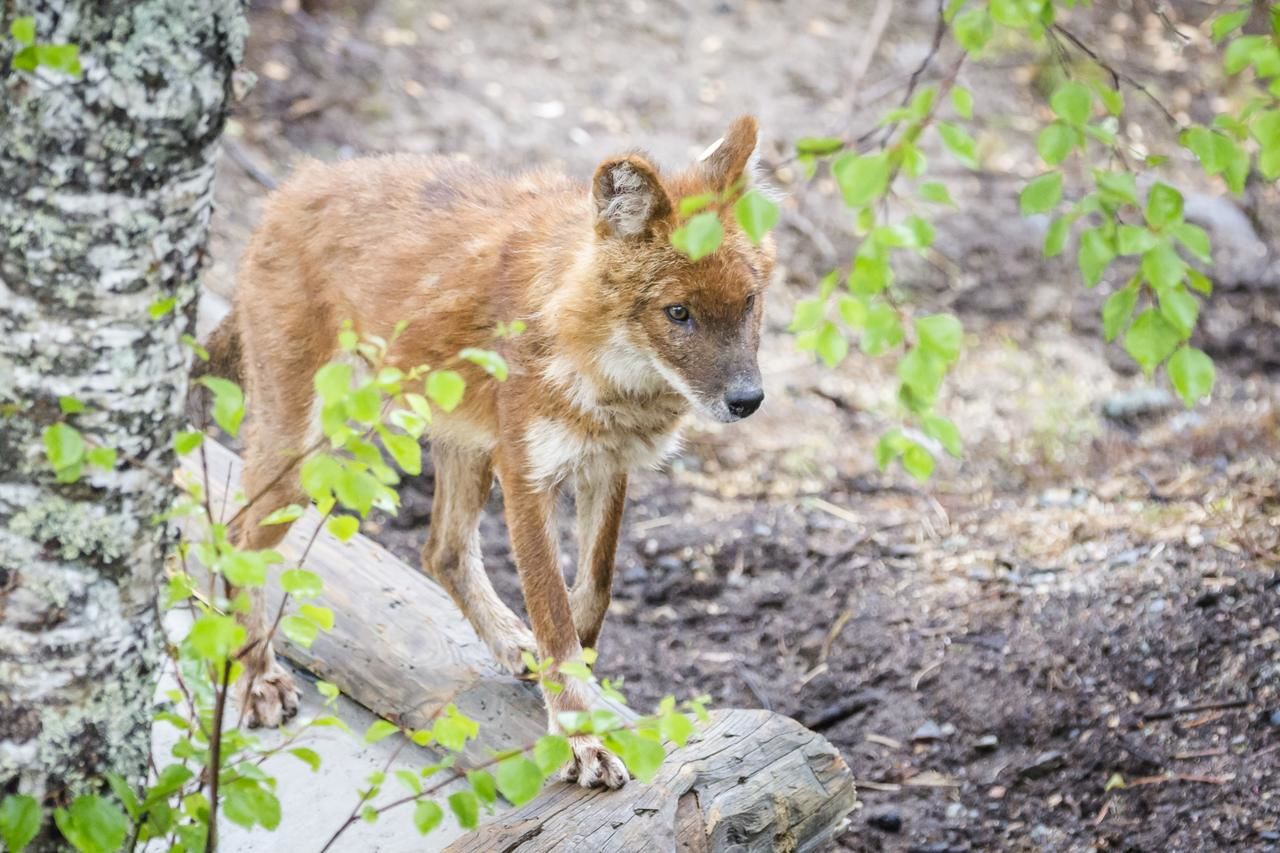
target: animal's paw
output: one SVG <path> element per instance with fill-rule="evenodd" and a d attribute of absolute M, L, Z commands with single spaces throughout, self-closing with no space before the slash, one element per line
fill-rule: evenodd
<path fill-rule="evenodd" d="M 275 728 L 298 713 L 299 692 L 290 673 L 277 662 L 272 661 L 264 672 L 254 675 L 246 673 L 237 685 L 237 696 L 244 724 L 250 728 L 264 727 Z"/>
<path fill-rule="evenodd" d="M 525 676 L 530 674 L 524 659 L 524 653 L 528 652 L 537 658 L 537 645 L 532 633 L 518 618 L 514 624 L 488 633 L 484 637 L 486 644 L 501 666 L 509 672 L 517 676 Z"/>
<path fill-rule="evenodd" d="M 604 747 L 599 738 L 588 735 L 575 735 L 568 738 L 573 757 L 560 772 L 559 776 L 564 781 L 575 782 L 582 787 L 591 788 L 602 787 L 613 790 L 623 787 L 631 777 L 622 761 Z"/>

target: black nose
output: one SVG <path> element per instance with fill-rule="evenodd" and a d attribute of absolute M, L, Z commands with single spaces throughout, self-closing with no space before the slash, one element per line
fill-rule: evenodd
<path fill-rule="evenodd" d="M 725 400 L 729 413 L 737 418 L 744 418 L 755 412 L 761 404 L 764 398 L 764 391 L 759 388 L 748 388 L 730 391 L 726 395 Z"/>

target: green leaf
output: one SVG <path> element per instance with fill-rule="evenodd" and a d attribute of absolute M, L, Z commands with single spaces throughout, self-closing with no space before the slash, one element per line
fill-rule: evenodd
<path fill-rule="evenodd" d="M 606 738 L 607 745 L 615 751 L 635 777 L 643 783 L 649 782 L 655 776 L 665 757 L 665 750 L 660 742 L 626 729 L 612 732 Z"/>
<path fill-rule="evenodd" d="M 662 715 L 659 722 L 659 732 L 664 739 L 673 743 L 677 746 L 684 746 L 694 731 L 694 725 L 687 715 L 673 711 Z"/>
<path fill-rule="evenodd" d="M 900 455 L 909 443 L 899 430 L 890 430 L 880 437 L 875 447 L 874 455 L 878 468 L 882 471 L 886 470 L 889 464 Z"/>
<path fill-rule="evenodd" d="M 301 614 L 317 625 L 322 629 L 327 631 L 332 630 L 334 623 L 334 616 L 333 611 L 329 608 L 311 604 L 301 604 L 299 608 Z"/>
<path fill-rule="evenodd" d="M 923 416 L 922 423 L 925 434 L 938 441 L 947 452 L 954 457 L 959 458 L 963 455 L 963 444 L 959 430 L 951 420 L 943 416 L 931 413 Z"/>
<path fill-rule="evenodd" d="M 956 40 L 966 52 L 973 54 L 981 52 L 993 33 L 993 23 L 989 14 L 984 7 L 976 7 L 964 11 L 955 17 L 953 25 L 953 30 Z"/>
<path fill-rule="evenodd" d="M 1063 122 L 1054 122 L 1043 129 L 1038 136 L 1036 144 L 1038 152 L 1043 160 L 1050 166 L 1056 166 L 1063 162 L 1077 144 L 1080 137 L 1079 132 Z"/>
<path fill-rule="evenodd" d="M 318 636 L 319 627 L 312 621 L 295 613 L 284 617 L 280 620 L 279 629 L 282 634 L 292 642 L 304 648 L 310 648 Z"/>
<path fill-rule="evenodd" d="M 1255 51 L 1267 46 L 1269 37 L 1260 35 L 1248 35 L 1236 38 L 1228 45 L 1223 58 L 1223 68 L 1230 75 L 1238 74 L 1254 60 Z"/>
<path fill-rule="evenodd" d="M 327 530 L 342 542 L 348 542 L 359 530 L 359 519 L 353 516 L 346 515 L 332 516 L 326 524 Z"/>
<path fill-rule="evenodd" d="M 1088 121 L 1092 109 L 1093 95 L 1087 87 L 1075 81 L 1068 81 L 1059 86 L 1051 97 L 1050 104 L 1054 113 L 1070 125 L 1081 127 Z"/>
<path fill-rule="evenodd" d="M 933 203 L 942 204 L 955 207 L 955 203 L 947 187 L 943 183 L 931 181 L 920 184 L 918 192 L 919 196 L 922 200 Z"/>
<path fill-rule="evenodd" d="M 933 472 L 935 463 L 933 457 L 926 448 L 912 441 L 904 450 L 902 456 L 902 463 L 905 470 L 915 479 L 922 482 L 927 481 Z"/>
<path fill-rule="evenodd" d="M 1212 294 L 1213 288 L 1212 283 L 1209 278 L 1202 273 L 1195 269 L 1188 267 L 1187 273 L 1188 277 L 1188 283 L 1191 289 L 1206 295 Z"/>
<path fill-rule="evenodd" d="M 1145 214 L 1147 222 L 1154 228 L 1161 228 L 1182 222 L 1184 203 L 1182 194 L 1174 188 L 1164 183 L 1156 183 L 1151 189 L 1148 194 Z"/>
<path fill-rule="evenodd" d="M 832 154 L 837 152 L 843 148 L 844 144 L 843 140 L 835 137 L 802 137 L 796 141 L 796 150 L 799 155 L 822 156 Z"/>
<path fill-rule="evenodd" d="M 107 773 L 106 777 L 111 789 L 124 808 L 126 813 L 130 820 L 136 822 L 140 817 L 142 807 L 137 795 L 123 777 L 115 773 Z"/>
<path fill-rule="evenodd" d="M 426 394 L 433 402 L 446 412 L 451 412 L 461 403 L 465 389 L 465 381 L 459 373 L 451 370 L 437 370 L 429 374 L 426 383 Z"/>
<path fill-rule="evenodd" d="M 1211 392 L 1215 379 L 1215 369 L 1212 359 L 1205 353 L 1189 346 L 1183 346 L 1175 352 L 1168 362 L 1167 369 L 1175 389 L 1189 409 Z"/>
<path fill-rule="evenodd" d="M 1138 205 L 1138 200 L 1135 174 L 1129 172 L 1117 172 L 1095 171 L 1094 175 L 1096 183 L 1103 198 L 1118 204 L 1127 204 Z"/>
<path fill-rule="evenodd" d="M 1232 32 L 1242 27 L 1249 18 L 1251 10 L 1247 8 L 1239 11 L 1220 15 L 1213 19 L 1211 30 L 1213 41 L 1219 42 Z"/>
<path fill-rule="evenodd" d="M 534 758 L 544 775 L 550 775 L 572 759 L 572 752 L 566 737 L 552 734 L 541 737 L 535 744 L 533 752 Z"/>
<path fill-rule="evenodd" d="M 409 436 L 391 433 L 383 430 L 381 437 L 384 445 L 399 467 L 406 473 L 412 476 L 420 474 L 422 469 L 421 460 L 421 445 L 417 440 Z"/>
<path fill-rule="evenodd" d="M 177 298 L 172 296 L 157 299 L 148 306 L 148 312 L 151 319 L 155 320 L 164 316 L 173 310 L 177 303 Z"/>
<path fill-rule="evenodd" d="M 682 218 L 686 218 L 704 209 L 718 200 L 718 194 L 711 192 L 690 196 L 682 197 L 679 202 L 678 207 L 679 214 Z"/>
<path fill-rule="evenodd" d="M 1118 255 L 1136 255 L 1143 254 L 1159 245 L 1159 239 L 1145 227 L 1123 224 L 1117 229 L 1116 244 Z"/>
<path fill-rule="evenodd" d="M 1141 271 L 1146 280 L 1158 291 L 1164 291 L 1180 283 L 1185 278 L 1187 266 L 1170 244 L 1162 243 L 1144 254 L 1142 258 Z"/>
<path fill-rule="evenodd" d="M 323 581 L 319 575 L 309 570 L 297 568 L 287 570 L 281 574 L 281 584 L 283 591 L 297 598 L 312 598 L 320 595 L 323 590 Z"/>
<path fill-rule="evenodd" d="M 1101 229 L 1095 228 L 1082 232 L 1077 253 L 1077 262 L 1087 286 L 1092 287 L 1096 285 L 1115 256 L 1115 251 Z"/>
<path fill-rule="evenodd" d="M 838 299 L 838 311 L 842 320 L 851 331 L 858 332 L 866 326 L 867 310 L 865 303 L 859 298 L 845 294 Z"/>
<path fill-rule="evenodd" d="M 1058 204 L 1062 197 L 1063 179 L 1062 172 L 1055 171 L 1036 177 L 1025 186 L 1020 195 L 1020 209 L 1023 216 L 1047 212 Z"/>
<path fill-rule="evenodd" d="M 540 790 L 544 777 L 539 765 L 521 755 L 515 755 L 498 763 L 496 774 L 497 786 L 503 797 L 514 805 L 518 806 L 534 798 Z"/>
<path fill-rule="evenodd" d="M 868 355 L 878 355 L 888 349 L 899 345 L 903 339 L 903 331 L 898 313 L 894 308 L 884 302 L 878 302 L 868 307 L 865 326 L 860 341 L 861 350 Z"/>
<path fill-rule="evenodd" d="M 73 482 L 79 478 L 87 447 L 79 431 L 61 421 L 45 428 L 43 438 L 46 454 L 59 482 Z"/>
<path fill-rule="evenodd" d="M 887 189 L 891 166 L 887 154 L 858 155 L 851 152 L 842 155 L 832 163 L 832 173 L 841 190 L 846 206 L 855 209 L 863 207 L 881 196 Z"/>
<path fill-rule="evenodd" d="M 897 372 L 903 384 L 907 386 L 915 399 L 927 405 L 931 405 L 936 396 L 945 373 L 945 363 L 921 345 L 911 349 L 899 362 Z"/>
<path fill-rule="evenodd" d="M 105 471 L 109 471 L 114 470 L 117 460 L 117 452 L 114 448 L 98 447 L 94 447 L 87 450 L 85 457 L 86 461 L 91 465 Z"/>
<path fill-rule="evenodd" d="M 1209 236 L 1203 228 L 1187 222 L 1181 222 L 1170 229 L 1170 233 L 1199 260 L 1205 263 L 1212 263 L 1211 245 Z"/>
<path fill-rule="evenodd" d="M 1199 302 L 1180 285 L 1159 291 L 1159 304 L 1161 316 L 1184 338 L 1189 337 L 1197 321 L 1199 310 Z"/>
<path fill-rule="evenodd" d="M 756 190 L 751 190 L 738 199 L 734 207 L 735 218 L 752 243 L 759 246 L 765 236 L 778 222 L 780 215 L 780 208 L 776 203 Z"/>
<path fill-rule="evenodd" d="M 493 775 L 484 770 L 472 770 L 467 773 L 466 777 L 478 799 L 486 805 L 494 805 L 497 800 L 497 788 Z"/>
<path fill-rule="evenodd" d="M 817 328 L 822 323 L 825 313 L 825 304 L 823 300 L 816 298 L 808 298 L 797 301 L 794 310 L 793 318 L 788 330 L 792 332 L 799 332 Z"/>
<path fill-rule="evenodd" d="M 1117 89 L 1113 89 L 1105 85 L 1100 85 L 1095 88 L 1095 92 L 1110 115 L 1114 116 L 1118 116 L 1122 114 L 1124 110 L 1124 98 L 1122 93 Z"/>
<path fill-rule="evenodd" d="M 259 522 L 260 526 L 272 526 L 282 524 L 292 523 L 302 516 L 304 512 L 304 508 L 297 504 L 291 504 L 275 510 L 269 514 Z"/>
<path fill-rule="evenodd" d="M 939 122 L 938 130 L 944 144 L 948 149 L 962 164 L 971 169 L 978 169 L 978 164 L 976 154 L 976 142 L 970 134 L 962 128 L 947 122 Z"/>
<path fill-rule="evenodd" d="M 238 435 L 239 428 L 244 416 L 244 399 L 243 392 L 237 384 L 221 377 L 203 376 L 196 381 L 208 388 L 214 394 L 214 406 L 213 413 L 215 421 L 222 429 L 233 437 Z"/>
<path fill-rule="evenodd" d="M 314 375 L 313 382 L 314 387 L 321 400 L 325 403 L 331 403 L 344 399 L 350 391 L 354 376 L 354 371 L 351 365 L 344 362 L 330 362 L 321 367 Z"/>
<path fill-rule="evenodd" d="M 509 369 L 505 360 L 499 353 L 489 350 L 473 348 L 465 348 L 459 352 L 459 357 L 479 366 L 492 376 L 501 381 L 505 381 L 509 374 Z M 512 322 L 513 327 L 521 321 Z"/>
<path fill-rule="evenodd" d="M 439 825 L 443 818 L 443 811 L 437 803 L 431 800 L 418 800 L 415 806 L 414 821 L 415 826 L 422 835 L 426 835 Z"/>
<path fill-rule="evenodd" d="M 951 94 L 951 99 L 952 105 L 958 115 L 965 119 L 971 119 L 973 111 L 973 98 L 968 89 L 958 85 L 952 87 Z"/>
<path fill-rule="evenodd" d="M 15 18 L 10 27 L 10 33 L 17 41 L 24 45 L 30 45 L 34 43 L 36 36 L 36 22 L 34 17 L 28 16 Z M 15 849 L 15 845 L 10 845 L 11 850 Z"/>
<path fill-rule="evenodd" d="M 17 52 L 11 61 L 11 67 L 15 70 L 31 72 L 38 68 L 37 49 L 35 45 L 28 45 Z"/>
<path fill-rule="evenodd" d="M 693 216 L 670 234 L 670 241 L 673 246 L 695 262 L 715 252 L 719 247 L 723 239 L 723 226 L 716 212 L 708 211 Z"/>
<path fill-rule="evenodd" d="M 240 778 L 224 786 L 224 813 L 229 820 L 243 827 L 250 828 L 258 824 L 269 830 L 273 830 L 279 825 L 281 814 L 280 804 L 275 795 L 256 779 Z"/>
<path fill-rule="evenodd" d="M 272 551 L 253 551 L 235 550 L 221 556 L 216 563 L 217 570 L 234 586 L 254 587 L 261 586 L 266 580 L 269 565 L 280 560 L 279 553 Z"/>
<path fill-rule="evenodd" d="M 178 455 L 185 455 L 193 451 L 201 445 L 205 437 L 203 432 L 195 430 L 189 431 L 181 431 L 175 434 L 173 442 L 174 448 Z"/>
<path fill-rule="evenodd" d="M 86 407 L 81 401 L 69 396 L 60 396 L 58 401 L 61 412 L 68 415 L 77 414 L 85 411 Z"/>
<path fill-rule="evenodd" d="M 1063 251 L 1070 232 L 1072 221 L 1069 217 L 1058 217 L 1052 221 L 1046 233 L 1043 250 L 1045 257 L 1055 257 Z"/>
<path fill-rule="evenodd" d="M 460 826 L 464 829 L 474 829 L 478 823 L 479 804 L 475 794 L 469 790 L 454 792 L 447 798 L 451 810 L 457 819 Z"/>
<path fill-rule="evenodd" d="M 1182 337 L 1155 309 L 1148 309 L 1139 315 L 1125 335 L 1124 344 L 1126 350 L 1148 376 L 1176 349 Z"/>
<path fill-rule="evenodd" d="M 315 772 L 320 769 L 322 762 L 321 756 L 313 749 L 306 747 L 295 747 L 288 750 L 289 753 L 305 763 Z"/>
<path fill-rule="evenodd" d="M 364 740 L 366 744 L 373 744 L 390 736 L 399 732 L 399 728 L 395 725 L 385 720 L 380 720 L 375 721 L 369 726 L 364 735 Z"/>
<path fill-rule="evenodd" d="M 818 333 L 816 344 L 816 352 L 829 369 L 839 365 L 847 355 L 849 347 L 842 331 L 833 322 L 826 322 Z"/>
<path fill-rule="evenodd" d="M 227 658 L 244 644 L 247 635 L 245 630 L 234 617 L 213 613 L 208 613 L 199 617 L 193 624 L 185 641 L 193 651 L 203 659 L 213 661 L 219 661 Z"/>
<path fill-rule="evenodd" d="M 0 837 L 9 853 L 20 853 L 38 833 L 42 820 L 41 810 L 37 801 L 29 795 L 11 794 L 6 796 L 0 804 Z"/>
<path fill-rule="evenodd" d="M 919 317 L 915 323 L 915 329 L 920 345 L 947 363 L 952 362 L 958 357 L 963 338 L 963 329 L 959 320 L 952 314 L 935 314 Z"/>
<path fill-rule="evenodd" d="M 1137 286 L 1128 286 L 1111 294 L 1104 303 L 1102 310 L 1102 315 L 1105 341 L 1112 342 L 1127 324 L 1138 301 L 1139 293 Z"/>
<path fill-rule="evenodd" d="M 39 65 L 73 76 L 79 76 L 82 70 L 79 58 L 79 47 L 71 44 L 40 44 L 35 46 L 37 61 Z"/>
<path fill-rule="evenodd" d="M 68 809 L 56 809 L 54 815 L 56 824 L 63 837 L 82 853 L 114 853 L 120 849 L 126 838 L 128 827 L 127 817 L 120 809 L 100 796 L 84 794 L 76 798 Z"/>

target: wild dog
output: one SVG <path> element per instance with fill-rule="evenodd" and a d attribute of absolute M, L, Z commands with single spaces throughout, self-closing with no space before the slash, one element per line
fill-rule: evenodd
<path fill-rule="evenodd" d="M 211 372 L 242 380 L 248 393 L 243 492 L 258 496 L 235 534 L 238 546 L 254 550 L 276 546 L 287 525 L 259 526 L 272 510 L 305 500 L 297 476 L 279 476 L 282 467 L 316 442 L 318 418 L 312 376 L 334 356 L 344 320 L 359 333 L 391 339 L 398 322 L 408 323 L 388 355 L 394 366 L 442 365 L 466 347 L 498 347 L 510 366 L 509 379 L 500 383 L 475 365 L 461 367 L 468 389 L 456 410 L 435 416 L 429 436 L 435 471 L 435 497 L 421 567 L 445 588 L 502 665 L 519 674 L 525 650 L 564 663 L 596 644 L 609 601 L 629 470 L 662 462 L 677 444 L 682 419 L 692 409 L 724 423 L 750 416 L 764 399 L 756 357 L 765 288 L 773 266 L 773 243 L 754 246 L 725 211 L 747 184 L 758 132 L 754 118 L 743 117 L 694 165 L 668 178 L 638 152 L 600 162 L 588 188 L 547 171 L 502 178 L 461 161 L 430 156 L 392 156 L 304 166 L 272 196 L 242 262 L 233 311 L 210 339 Z M 296 686 L 273 655 L 264 603 L 254 600 L 239 699 L 249 725 L 275 726 L 297 710 Z M 498 597 L 482 565 L 478 522 L 495 474 L 502 488 L 506 520 L 532 630 Z M 680 198 L 711 193 L 719 196 L 725 235 L 718 251 L 695 262 L 670 246 Z M 563 776 L 585 786 L 622 787 L 628 776 L 622 764 L 593 736 L 571 736 L 573 759 Z M 579 564 L 572 590 L 558 568 L 555 514 L 558 493 L 569 480 L 575 486 Z M 544 693 L 553 732 L 560 712 L 588 709 L 583 689 Z M 521 320 L 524 334 L 494 342 L 495 326 Z"/>

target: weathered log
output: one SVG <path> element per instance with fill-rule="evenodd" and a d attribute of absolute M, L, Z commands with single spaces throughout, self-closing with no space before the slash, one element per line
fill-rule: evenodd
<path fill-rule="evenodd" d="M 760 710 L 719 710 L 685 747 L 672 750 L 653 783 L 634 782 L 617 792 L 589 791 L 567 784 L 550 784 L 538 798 L 518 809 L 501 811 L 479 830 L 456 841 L 450 851 L 635 851 L 813 850 L 825 843 L 856 801 L 851 774 L 837 750 L 820 735 L 783 716 Z M 278 650 L 296 664 L 338 685 L 343 692 L 382 716 L 408 726 L 424 725 L 449 701 L 480 724 L 480 737 L 469 745 L 462 763 L 487 760 L 494 750 L 526 746 L 543 734 L 546 716 L 537 688 L 502 671 L 448 596 L 429 579 L 362 535 L 344 543 L 320 530 L 304 564 L 324 580 L 325 588 L 319 603 L 336 611 L 335 627 L 306 650 L 277 637 Z M 237 504 L 240 462 L 232 452 L 214 442 L 205 441 L 211 506 L 228 516 Z M 322 519 L 310 508 L 279 547 L 287 562 L 295 564 Z M 199 455 L 187 459 L 183 476 L 202 477 Z M 268 591 L 273 609 L 280 604 L 279 587 Z"/>
<path fill-rule="evenodd" d="M 657 777 L 649 784 L 632 783 L 617 792 L 585 791 L 569 786 L 553 786 L 527 805 L 504 813 L 447 848 L 450 853 L 506 853 L 638 851 L 800 851 L 820 849 L 856 801 L 851 773 L 837 750 L 822 737 L 788 718 L 764 710 L 730 710 L 713 713 L 711 722 L 689 744 L 670 753 Z"/>

